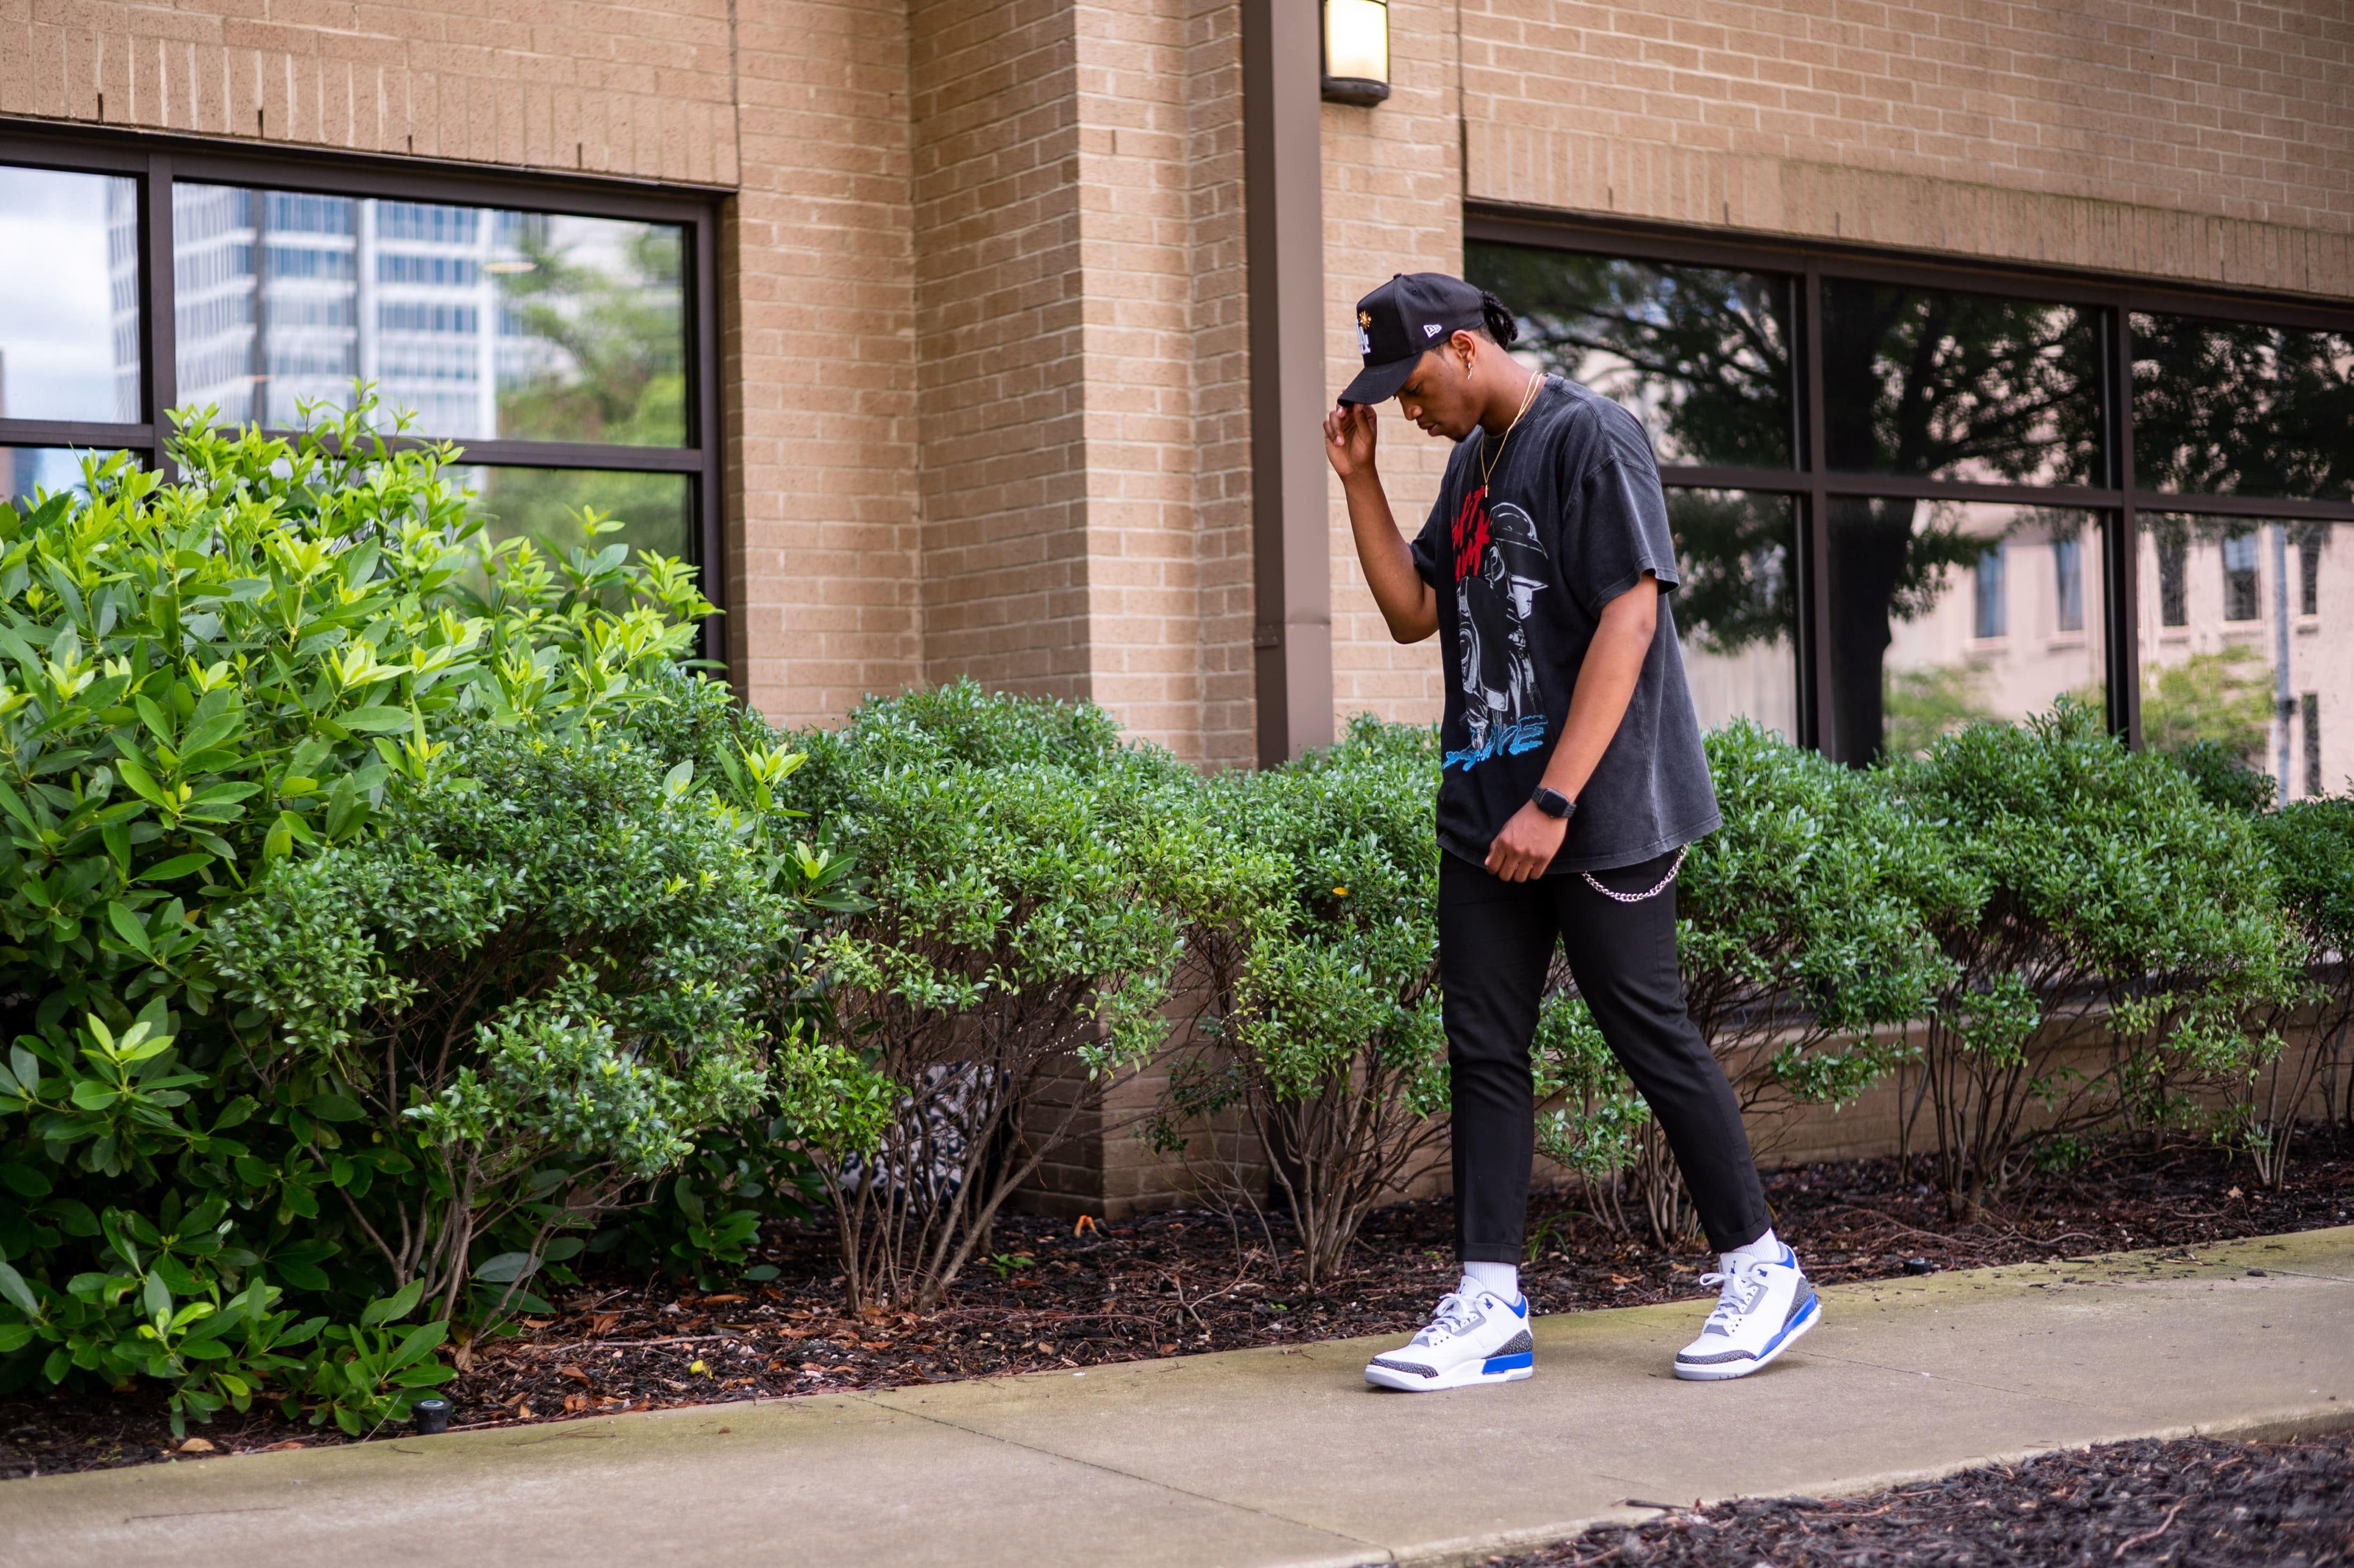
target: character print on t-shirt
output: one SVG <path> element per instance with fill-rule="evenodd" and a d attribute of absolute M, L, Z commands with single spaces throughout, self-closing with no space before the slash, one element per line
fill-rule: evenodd
<path fill-rule="evenodd" d="M 1544 745 L 1548 726 L 1526 627 L 1537 594 L 1545 589 L 1551 567 L 1532 517 L 1523 508 L 1508 502 L 1490 503 L 1485 485 L 1471 489 L 1454 520 L 1453 557 L 1460 617 L 1459 678 L 1468 745 L 1445 754 L 1444 768 L 1469 770 L 1493 757 L 1525 754 Z"/>

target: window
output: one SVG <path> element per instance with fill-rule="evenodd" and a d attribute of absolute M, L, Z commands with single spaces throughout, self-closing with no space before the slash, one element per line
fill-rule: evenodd
<path fill-rule="evenodd" d="M 2227 535 L 2221 542 L 2221 576 L 2224 601 L 2223 619 L 2230 621 L 2244 621 L 2259 620 L 2258 589 L 2257 542 L 2253 535 L 2243 532 Z"/>
<path fill-rule="evenodd" d="M 1522 360 L 1582 380 L 1628 406 L 1650 429 L 1665 484 L 1694 521 L 1676 524 L 1689 584 L 1787 584 L 1788 642 L 1720 641 L 1709 656 L 1742 658 L 1745 696 L 1712 695 L 1711 714 L 1762 711 L 1763 651 L 1770 648 L 1800 738 L 1851 763 L 1914 751 L 1973 715 L 2025 716 L 2068 696 L 2105 706 L 2111 725 L 2152 743 L 2247 736 L 2247 714 L 2272 726 L 2271 667 L 2285 656 L 2299 684 L 2327 692 L 2354 670 L 2354 603 L 2323 605 L 2322 567 L 2333 529 L 2354 521 L 2354 311 L 1882 253 L 1858 247 L 1664 232 L 1603 219 L 1543 218 L 1475 204 L 1467 214 L 1467 273 L 1519 313 Z M 1766 575 L 1747 524 L 1771 503 L 1787 508 L 1792 549 Z M 2285 651 L 2252 633 L 2289 583 L 2300 618 Z M 1689 645 L 1694 632 L 1698 597 L 1680 589 L 1673 609 Z M 2280 561 L 2278 539 L 2296 545 L 2282 583 L 2263 578 L 2257 561 Z"/>
<path fill-rule="evenodd" d="M 2186 580 L 2188 548 L 2187 543 L 2179 535 L 2161 539 L 2157 546 L 2161 625 L 2170 628 L 2180 628 L 2188 625 L 2188 600 Z"/>
<path fill-rule="evenodd" d="M 136 285 L 137 186 L 133 179 L 108 175 L 0 165 L 0 418 L 125 423 L 139 418 L 141 301 Z"/>
<path fill-rule="evenodd" d="M 2319 693 L 2307 692 L 2302 694 L 2300 705 L 2302 724 L 2305 795 L 2308 798 L 2319 797 L 2325 793 L 2319 721 Z"/>
<path fill-rule="evenodd" d="M 2132 316 L 2134 441 L 2137 479 L 2147 488 L 2169 492 L 2341 501 L 2354 498 L 2354 331 L 2315 331 L 2137 313 Z"/>
<path fill-rule="evenodd" d="M 2092 482 L 2101 471 L 2100 335 L 2094 317 L 2069 305 L 1826 277 L 1821 292 L 1824 418 L 1828 463 L 1847 471 L 2048 484 Z"/>
<path fill-rule="evenodd" d="M 176 150 L 166 162 L 124 147 L 16 139 L 0 145 L 0 471 L 16 495 L 79 482 L 79 450 L 128 449 L 155 461 L 170 408 L 212 406 L 220 420 L 283 431 L 348 405 L 356 381 L 374 384 L 384 408 L 410 415 L 409 438 L 453 440 L 464 448 L 465 476 L 497 533 L 578 534 L 567 509 L 593 505 L 622 520 L 627 543 L 705 565 L 705 593 L 718 599 L 716 324 L 711 316 L 714 212 L 705 199 L 582 184 L 509 183 L 270 156 L 216 159 Z"/>
<path fill-rule="evenodd" d="M 2084 628 L 2084 604 L 2080 538 L 2074 535 L 2054 536 L 2050 545 L 2053 571 L 2055 630 L 2063 633 L 2081 632 Z"/>
<path fill-rule="evenodd" d="M 1511 303 L 1522 326 L 1518 348 L 1543 365 L 1621 401 L 1644 417 L 1664 461 L 1789 468 L 1796 462 L 1791 382 L 1788 281 L 1778 276 L 1722 269 L 1651 264 L 1607 257 L 1541 251 L 1473 242 L 1467 246 L 1467 276 Z"/>
<path fill-rule="evenodd" d="M 2004 545 L 1998 543 L 1980 551 L 1974 568 L 1975 595 L 1974 636 L 1982 640 L 2007 636 L 2008 621 L 2005 573 L 2006 555 Z"/>
<path fill-rule="evenodd" d="M 1696 710 L 1704 728 L 1744 716 L 1789 738 L 1799 735 L 1797 704 L 1797 507 L 1792 497 L 1727 491 L 1670 489 L 1666 499 L 1682 582 L 1664 601 L 1677 628 Z"/>

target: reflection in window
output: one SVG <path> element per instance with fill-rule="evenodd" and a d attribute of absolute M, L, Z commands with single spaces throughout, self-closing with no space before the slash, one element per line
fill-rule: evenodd
<path fill-rule="evenodd" d="M 2136 313 L 2132 319 L 2134 365 L 2133 409 L 2136 478 L 2145 487 L 2175 492 L 2338 500 L 2354 499 L 2354 334 L 2316 332 Z"/>
<path fill-rule="evenodd" d="M 64 449 L 26 448 L 0 448 L 0 486 L 5 486 L 5 499 L 21 504 L 29 503 L 41 495 L 77 488 L 82 484 L 81 452 Z"/>
<path fill-rule="evenodd" d="M 2100 333 L 2094 314 L 2068 306 L 1827 278 L 1823 282 L 1822 327 L 1826 456 L 1831 470 L 1991 482 L 2091 484 L 2102 480 Z"/>
<path fill-rule="evenodd" d="M 127 177 L 0 165 L 0 418 L 134 423 L 143 416 L 136 182 Z"/>
<path fill-rule="evenodd" d="M 2082 631 L 2084 624 L 2081 540 L 2079 536 L 2053 537 L 2051 545 L 2054 579 L 2054 630 L 2066 634 Z"/>
<path fill-rule="evenodd" d="M 1704 729 L 1744 715 L 1790 738 L 1797 736 L 1796 599 L 1792 577 L 1796 543 L 1796 502 L 1790 497 L 1732 492 L 1677 489 L 1666 493 L 1682 583 L 1665 602 L 1677 626 L 1694 704 Z"/>
<path fill-rule="evenodd" d="M 2308 799 L 2325 794 L 2321 744 L 2318 693 L 2307 692 L 2302 694 L 2300 703 L 2303 737 L 2304 792 Z"/>
<path fill-rule="evenodd" d="M 1502 300 L 1519 317 L 1522 337 L 1515 352 L 1622 402 L 1644 419 L 1663 462 L 1787 468 L 1794 464 L 1788 282 L 1776 275 L 1664 264 L 1473 241 L 1466 247 L 1467 277 Z"/>
<path fill-rule="evenodd" d="M 2319 579 L 2323 546 L 2328 531 L 2327 524 L 2309 524 L 2300 525 L 2295 530 L 2299 565 L 2299 615 L 2316 616 L 2319 609 Z"/>
<path fill-rule="evenodd" d="M 2005 546 L 1999 542 L 1982 551 L 1974 567 L 1975 588 L 1974 635 L 1979 639 L 1996 639 L 2008 635 L 2008 610 L 2005 577 Z"/>
<path fill-rule="evenodd" d="M 491 538 L 525 537 L 562 552 L 590 545 L 576 516 L 583 508 L 592 508 L 624 524 L 620 531 L 598 536 L 596 547 L 621 542 L 636 552 L 654 552 L 684 560 L 694 557 L 689 478 L 682 474 L 477 466 L 462 471 L 461 478 L 476 493 L 475 510 L 492 519 L 484 534 Z"/>
<path fill-rule="evenodd" d="M 2242 533 L 2224 536 L 2221 546 L 2224 602 L 2223 619 L 2233 621 L 2253 620 L 2260 618 L 2258 587 L 2257 540 L 2253 534 Z"/>
<path fill-rule="evenodd" d="M 2146 635 L 2142 645 L 2141 701 L 2143 738 L 2153 748 L 2174 749 L 2198 740 L 2213 743 L 2271 774 L 2283 766 L 2278 748 L 2299 738 L 2279 733 L 2275 705 L 2281 692 L 2354 690 L 2354 598 L 2337 578 L 2317 579 L 2317 624 L 2297 627 L 2285 640 L 2290 666 L 2284 680 L 2275 667 L 2282 638 L 2250 634 L 2268 614 L 2259 563 L 2275 548 L 2269 531 L 2285 527 L 2282 553 L 2307 524 L 2251 525 L 2243 519 L 2147 513 L 2139 516 L 2139 567 L 2146 595 L 2169 549 L 2186 555 L 2188 584 L 2183 620 L 2162 639 Z M 2316 731 L 2323 778 L 2340 780 L 2354 770 L 2354 744 L 2322 728 Z M 2352 525 L 2319 524 L 2324 556 L 2335 542 L 2331 532 Z M 2288 760 L 2294 784 L 2297 759 L 2293 751 Z"/>
<path fill-rule="evenodd" d="M 2179 533 L 2158 540 L 2157 554 L 2161 625 L 2171 629 L 2188 625 L 2188 599 L 2186 582 L 2188 547 L 2186 539 Z"/>
<path fill-rule="evenodd" d="M 2089 512 L 1985 503 L 1921 503 L 1917 518 L 1894 501 L 1834 499 L 1828 588 L 1832 598 L 1831 733 L 1845 760 L 1920 754 L 1940 736 L 1978 718 L 2019 719 L 2049 710 L 2063 694 L 2101 707 L 2105 692 L 2098 582 L 2077 575 L 2080 619 L 2091 634 L 2061 640 L 2007 636 L 2014 612 L 2030 627 L 2056 622 L 2060 607 L 2038 602 L 2062 580 L 2057 558 L 2064 546 L 2077 546 L 2094 521 Z M 1869 545 L 1875 535 L 1911 540 L 1901 588 L 1880 599 L 1877 583 L 1856 583 L 1856 567 L 1872 557 L 1843 563 L 1840 539 Z M 1874 628 L 1859 628 L 1841 608 L 1858 600 L 1889 604 L 1892 612 Z M 1959 578 L 1970 567 L 1968 592 Z"/>
<path fill-rule="evenodd" d="M 1904 499 L 1831 497 L 1827 516 L 1829 545 L 1824 573 L 1829 623 L 1829 673 L 1833 690 L 1829 742 L 1833 756 L 1859 764 L 1881 754 L 1885 662 L 1898 625 L 1924 618 L 1941 604 L 1954 569 L 1975 565 L 1988 541 L 1956 527 L 1956 508 Z M 1959 631 L 1967 636 L 1970 622 L 1963 620 Z"/>
<path fill-rule="evenodd" d="M 355 378 L 376 383 L 387 408 L 414 411 L 418 434 L 452 437 L 676 446 L 685 440 L 683 229 L 672 225 L 179 183 L 174 188 L 178 384 L 184 401 L 217 405 L 224 420 L 294 427 L 305 402 L 345 403 Z"/>

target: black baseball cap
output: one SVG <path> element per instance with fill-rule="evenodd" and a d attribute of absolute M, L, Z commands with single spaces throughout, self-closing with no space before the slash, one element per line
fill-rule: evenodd
<path fill-rule="evenodd" d="M 1378 404 L 1394 396 L 1425 352 L 1442 344 L 1457 330 L 1482 331 L 1486 326 L 1481 291 L 1458 278 L 1440 273 L 1397 274 L 1358 302 L 1355 316 L 1363 367 L 1337 398 L 1341 404 Z"/>

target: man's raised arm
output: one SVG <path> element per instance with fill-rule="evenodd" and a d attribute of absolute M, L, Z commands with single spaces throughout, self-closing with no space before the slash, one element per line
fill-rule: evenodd
<path fill-rule="evenodd" d="M 1326 417 L 1327 456 L 1341 482 L 1357 551 L 1369 585 L 1394 641 L 1409 644 L 1430 638 L 1438 630 L 1436 592 L 1416 572 L 1408 546 L 1397 527 L 1375 466 L 1377 417 L 1373 408 L 1344 403 Z"/>

